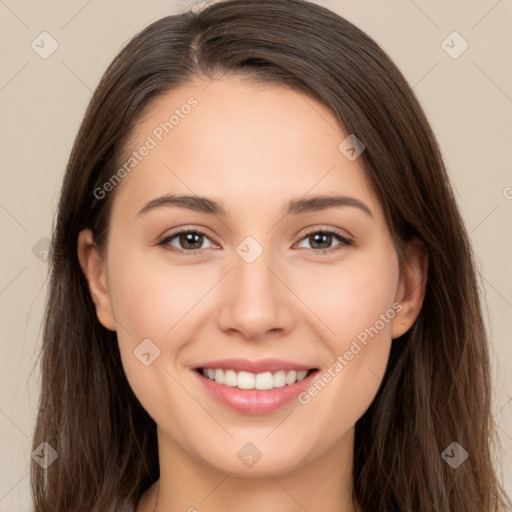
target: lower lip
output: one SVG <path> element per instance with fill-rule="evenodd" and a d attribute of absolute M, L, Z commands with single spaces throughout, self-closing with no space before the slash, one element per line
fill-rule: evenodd
<path fill-rule="evenodd" d="M 238 412 L 250 415 L 259 415 L 274 412 L 297 398 L 299 394 L 305 390 L 310 384 L 317 374 L 318 370 L 313 371 L 305 378 L 301 381 L 293 384 L 269 390 L 245 390 L 217 383 L 204 376 L 199 372 L 195 370 L 192 372 L 195 373 L 207 390 L 216 399 L 223 404 Z"/>

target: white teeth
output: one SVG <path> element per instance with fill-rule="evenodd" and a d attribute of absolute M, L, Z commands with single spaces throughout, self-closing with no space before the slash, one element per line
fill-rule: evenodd
<path fill-rule="evenodd" d="M 286 385 L 286 372 L 284 371 L 277 371 L 273 376 L 273 386 L 276 387 L 281 387 Z"/>
<path fill-rule="evenodd" d="M 237 385 L 237 375 L 235 371 L 233 370 L 228 370 L 224 371 L 224 377 L 223 384 L 227 386 L 234 387 L 238 386 Z"/>
<path fill-rule="evenodd" d="M 259 390 L 266 390 L 273 389 L 274 386 L 273 381 L 273 377 L 271 372 L 266 372 L 258 374 L 257 373 L 255 380 L 255 385 L 254 387 Z"/>
<path fill-rule="evenodd" d="M 297 372 L 292 370 L 293 371 L 289 371 L 286 375 L 286 384 L 290 385 L 297 381 Z"/>
<path fill-rule="evenodd" d="M 297 372 L 297 381 L 299 381 L 303 380 L 306 376 L 308 372 L 309 371 L 301 371 Z"/>
<path fill-rule="evenodd" d="M 216 369 L 215 372 L 214 379 L 217 383 L 222 384 L 224 383 L 224 371 L 220 369 Z M 204 374 L 204 369 L 203 371 L 203 376 Z M 209 378 L 209 375 L 208 376 Z"/>
<path fill-rule="evenodd" d="M 232 370 L 213 369 L 210 368 L 201 370 L 202 375 L 220 384 L 247 390 L 255 389 L 260 390 L 268 390 L 293 384 L 303 380 L 308 374 L 308 370 L 300 371 L 293 370 L 289 371 L 280 370 L 274 373 L 267 372 L 256 374 L 244 371 L 236 372 Z"/>
<path fill-rule="evenodd" d="M 239 372 L 237 376 L 237 386 L 241 389 L 254 389 L 255 383 L 255 375 L 251 373 L 247 372 Z"/>

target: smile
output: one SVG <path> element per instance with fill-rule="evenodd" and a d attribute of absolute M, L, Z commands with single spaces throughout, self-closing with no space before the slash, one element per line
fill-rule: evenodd
<path fill-rule="evenodd" d="M 299 364 L 275 360 L 268 360 L 256 362 L 251 362 L 247 360 L 232 360 L 227 360 L 204 363 L 192 369 L 206 395 L 207 399 L 213 399 L 218 403 L 237 412 L 248 415 L 260 415 L 273 412 L 296 400 L 299 394 L 309 387 L 320 369 L 312 368 Z"/>
<path fill-rule="evenodd" d="M 237 372 L 234 370 L 212 369 L 201 368 L 200 370 L 203 376 L 219 384 L 226 386 L 247 390 L 255 389 L 260 390 L 268 390 L 294 384 L 303 380 L 311 370 L 306 370 L 298 371 L 292 370 L 288 371 L 282 370 L 273 373 L 269 372 L 260 373 L 256 374 L 244 371 Z"/>

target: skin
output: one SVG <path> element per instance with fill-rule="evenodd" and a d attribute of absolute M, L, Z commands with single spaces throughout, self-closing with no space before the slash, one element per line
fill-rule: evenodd
<path fill-rule="evenodd" d="M 386 369 L 391 343 L 410 328 L 422 307 L 428 258 L 420 241 L 411 242 L 402 274 L 382 208 L 366 177 L 361 158 L 350 162 L 337 148 L 346 136 L 329 109 L 311 98 L 284 87 L 225 77 L 212 81 L 196 80 L 155 100 L 139 122 L 127 152 L 139 149 L 156 127 L 193 95 L 199 103 L 123 180 L 115 191 L 107 251 L 102 255 L 93 244 L 92 233 L 86 229 L 79 236 L 78 253 L 102 325 L 117 332 L 123 366 L 134 393 L 157 424 L 161 478 L 141 498 L 136 512 L 152 511 L 159 483 L 158 510 L 236 511 L 242 504 L 246 512 L 290 512 L 321 509 L 325 512 L 357 511 L 351 501 L 354 427 L 374 399 Z M 295 400 L 276 412 L 251 417 L 227 408 L 209 396 L 190 368 L 204 361 L 234 357 L 256 360 L 267 358 L 290 360 L 326 371 L 349 347 L 358 334 L 374 324 L 396 302 L 402 308 L 307 406 Z M 204 196 L 223 203 L 229 213 L 225 217 L 169 206 L 136 215 L 148 201 L 169 193 Z M 345 206 L 284 216 L 286 202 L 292 199 L 339 193 L 360 200 L 371 210 L 372 216 L 355 207 Z M 180 228 L 201 229 L 208 235 L 195 245 L 203 249 L 202 254 L 178 254 L 157 243 Z M 160 356 L 146 367 L 134 355 L 135 348 L 147 337 L 160 349 Z M 248 264 L 235 250 L 247 236 L 253 237 L 264 250 L 254 262 Z M 263 454 L 251 469 L 241 463 L 236 453 L 249 441 Z M 336 236 L 320 244 L 304 230 L 337 230 L 355 243 L 345 247 Z M 167 245 L 191 252 L 177 236 Z"/>

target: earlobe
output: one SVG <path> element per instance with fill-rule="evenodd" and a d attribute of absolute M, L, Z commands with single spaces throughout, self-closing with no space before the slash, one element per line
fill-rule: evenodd
<path fill-rule="evenodd" d="M 421 310 L 426 290 L 428 270 L 428 251 L 422 240 L 415 238 L 408 243 L 406 254 L 406 260 L 397 291 L 396 300 L 402 307 L 398 312 L 393 320 L 392 331 L 392 338 L 394 339 L 399 337 L 409 330 L 417 318 Z"/>
<path fill-rule="evenodd" d="M 96 314 L 101 324 L 106 328 L 112 331 L 116 331 L 116 324 L 106 280 L 106 264 L 96 245 L 94 243 L 92 232 L 89 228 L 79 232 L 77 248 L 79 262 L 88 284 L 92 299 L 96 306 Z"/>

